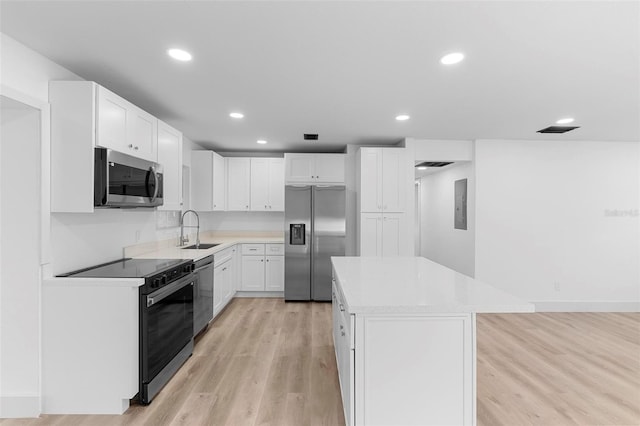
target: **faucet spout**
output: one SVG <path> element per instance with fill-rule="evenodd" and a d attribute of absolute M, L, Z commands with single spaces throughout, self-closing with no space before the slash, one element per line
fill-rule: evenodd
<path fill-rule="evenodd" d="M 184 228 L 197 228 L 196 235 L 196 248 L 198 248 L 200 244 L 199 235 L 199 217 L 198 213 L 194 210 L 189 209 L 184 212 L 181 217 L 180 222 L 180 226 L 181 230 L 180 237 L 179 246 L 184 246 L 187 241 L 188 243 L 188 237 L 184 237 Z M 190 212 L 196 216 L 197 222 L 197 226 L 185 226 L 184 221 L 185 215 Z"/>

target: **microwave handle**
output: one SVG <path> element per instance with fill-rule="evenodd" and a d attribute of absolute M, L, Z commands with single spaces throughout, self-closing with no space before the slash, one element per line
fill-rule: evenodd
<path fill-rule="evenodd" d="M 159 181 L 157 173 L 154 166 L 153 165 L 150 169 L 151 172 L 154 176 L 155 184 L 154 188 L 154 192 L 153 196 L 151 200 L 152 203 L 155 202 L 158 194 L 159 188 Z"/>

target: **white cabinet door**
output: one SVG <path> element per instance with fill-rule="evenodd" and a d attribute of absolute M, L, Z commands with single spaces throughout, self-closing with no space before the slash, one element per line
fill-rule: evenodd
<path fill-rule="evenodd" d="M 235 289 L 233 281 L 233 277 L 235 272 L 234 269 L 234 263 L 233 258 L 226 262 L 223 270 L 225 277 L 225 286 L 224 288 L 225 292 L 223 296 L 223 305 L 226 306 L 231 300 L 235 294 Z"/>
<path fill-rule="evenodd" d="M 242 279 L 241 290 L 246 291 L 264 291 L 265 285 L 265 260 L 264 256 L 242 256 Z"/>
<path fill-rule="evenodd" d="M 250 178 L 251 182 L 250 201 L 250 209 L 253 211 L 269 211 L 269 158 L 250 158 L 250 164 L 251 175 Z"/>
<path fill-rule="evenodd" d="M 382 215 L 378 213 L 362 213 L 360 216 L 360 256 L 378 256 L 382 255 L 382 246 L 383 242 Z"/>
<path fill-rule="evenodd" d="M 241 278 L 242 274 L 241 273 L 241 257 L 239 245 L 235 245 L 232 249 L 233 256 L 232 263 L 232 271 L 230 279 L 231 281 L 231 286 L 233 293 L 241 289 Z"/>
<path fill-rule="evenodd" d="M 214 176 L 212 167 L 213 161 L 213 151 L 191 151 L 191 191 L 190 208 L 199 211 L 211 211 L 213 208 L 213 191 L 212 187 Z"/>
<path fill-rule="evenodd" d="M 395 148 L 384 148 L 382 151 L 382 177 L 381 181 L 382 203 L 383 212 L 405 212 L 405 192 L 406 183 L 404 179 L 407 167 L 404 161 L 404 150 Z"/>
<path fill-rule="evenodd" d="M 360 153 L 360 212 L 378 212 L 382 211 L 382 187 L 381 183 L 383 179 L 382 164 L 382 148 L 361 148 Z"/>
<path fill-rule="evenodd" d="M 285 179 L 286 183 L 307 183 L 311 181 L 314 167 L 314 158 L 313 154 L 287 154 L 285 156 L 285 166 L 286 174 Z"/>
<path fill-rule="evenodd" d="M 152 161 L 157 161 L 157 119 L 151 115 L 131 104 L 129 114 L 131 118 L 131 135 L 127 147 L 131 150 L 130 154 L 142 158 Z"/>
<path fill-rule="evenodd" d="M 226 211 L 226 165 L 225 158 L 214 152 L 213 155 L 213 192 L 212 196 L 213 200 L 212 211 Z"/>
<path fill-rule="evenodd" d="M 152 161 L 157 161 L 157 119 L 119 96 L 101 86 L 97 86 L 97 96 L 97 137 L 96 144 L 101 147 L 110 148 L 126 154 Z"/>
<path fill-rule="evenodd" d="M 162 122 L 158 120 L 158 162 L 163 166 L 163 188 L 164 202 L 162 206 L 158 207 L 158 210 L 181 210 L 183 205 L 182 190 L 182 157 L 183 153 L 182 148 L 182 133 Z"/>
<path fill-rule="evenodd" d="M 314 157 L 315 164 L 314 169 L 314 181 L 321 183 L 345 183 L 345 163 L 344 154 L 316 154 Z"/>
<path fill-rule="evenodd" d="M 248 211 L 250 204 L 250 158 L 234 158 L 232 157 L 227 159 L 227 211 Z"/>
<path fill-rule="evenodd" d="M 284 211 L 284 191 L 285 193 L 284 159 L 280 158 L 271 158 L 269 161 L 269 175 L 268 179 L 269 183 L 269 211 Z"/>
<path fill-rule="evenodd" d="M 224 297 L 224 291 L 226 275 L 226 271 L 223 269 L 225 265 L 221 265 L 214 268 L 214 284 L 213 301 L 213 305 L 214 317 L 217 316 L 223 307 Z"/>
<path fill-rule="evenodd" d="M 284 291 L 284 256 L 266 256 L 265 277 L 265 291 Z"/>
<path fill-rule="evenodd" d="M 125 153 L 130 154 L 130 149 L 127 145 L 130 136 L 129 131 L 131 126 L 128 122 L 128 114 L 129 106 L 128 102 L 105 88 L 97 86 L 97 109 L 96 113 L 97 121 L 97 137 L 96 144 L 101 147 L 110 148 Z"/>
<path fill-rule="evenodd" d="M 405 245 L 404 220 L 404 213 L 384 213 L 382 220 L 382 256 L 388 257 L 391 256 L 399 256 Z"/>

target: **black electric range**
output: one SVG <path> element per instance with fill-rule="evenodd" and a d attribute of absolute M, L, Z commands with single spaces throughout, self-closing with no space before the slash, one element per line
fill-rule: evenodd
<path fill-rule="evenodd" d="M 138 399 L 143 404 L 149 404 L 151 401 L 187 359 L 191 356 L 193 348 L 193 328 L 194 288 L 197 278 L 194 272 L 194 264 L 193 260 L 171 259 L 136 259 L 127 258 L 60 275 L 60 277 L 97 278 L 144 278 L 145 282 L 139 289 L 139 388 Z"/>

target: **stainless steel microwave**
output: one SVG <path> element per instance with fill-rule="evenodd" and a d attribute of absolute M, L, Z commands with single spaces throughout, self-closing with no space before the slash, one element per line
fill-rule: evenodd
<path fill-rule="evenodd" d="M 122 208 L 147 207 L 155 207 L 163 204 L 163 171 L 162 166 L 156 163 L 127 155 L 110 149 L 100 148 L 95 148 L 94 181 L 94 206 L 103 208 L 114 207 Z"/>

